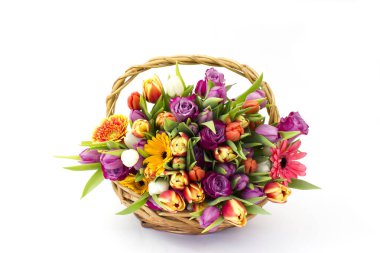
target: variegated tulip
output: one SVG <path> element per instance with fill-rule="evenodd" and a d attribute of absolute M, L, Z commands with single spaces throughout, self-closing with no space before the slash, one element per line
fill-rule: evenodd
<path fill-rule="evenodd" d="M 229 162 L 235 159 L 237 156 L 229 146 L 228 146 L 225 145 L 217 147 L 214 151 L 214 156 L 216 160 L 222 163 L 227 162 Z"/>
<path fill-rule="evenodd" d="M 264 192 L 269 200 L 272 202 L 277 203 L 284 203 L 287 201 L 287 197 L 291 194 L 291 190 L 289 188 L 282 184 L 277 182 L 269 182 L 271 183 L 267 183 L 264 188 Z"/>
<path fill-rule="evenodd" d="M 145 99 L 149 102 L 154 103 L 158 100 L 162 93 L 163 87 L 161 82 L 158 76 L 157 75 L 153 75 L 153 77 L 148 79 L 144 80 L 143 85 L 143 95 Z"/>
<path fill-rule="evenodd" d="M 188 137 L 185 133 L 181 132 L 179 134 L 171 140 L 170 146 L 172 153 L 173 156 L 186 156 L 187 152 L 187 146 L 189 138 Z"/>
<path fill-rule="evenodd" d="M 236 226 L 241 227 L 245 226 L 247 222 L 247 211 L 244 205 L 239 201 L 235 199 L 231 199 L 226 201 L 222 208 L 222 213 L 225 220 L 232 224 Z"/>
<path fill-rule="evenodd" d="M 173 114 L 169 112 L 162 112 L 158 114 L 156 118 L 156 122 L 155 122 L 157 127 L 162 130 L 164 129 L 165 120 L 167 119 L 172 121 L 177 122 L 177 120 Z"/>
<path fill-rule="evenodd" d="M 191 183 L 185 188 L 183 194 L 188 203 L 199 203 L 203 202 L 205 198 L 205 194 L 203 190 L 200 186 L 200 185 L 193 183 Z"/>
<path fill-rule="evenodd" d="M 189 181 L 187 173 L 185 171 L 181 170 L 182 171 L 171 172 L 167 174 L 171 174 L 170 179 L 170 185 L 173 189 L 178 190 L 183 190 L 189 183 Z"/>
<path fill-rule="evenodd" d="M 137 120 L 133 122 L 132 129 L 132 134 L 137 137 L 140 138 L 142 138 L 146 135 L 144 134 L 150 131 L 150 126 L 148 121 L 144 119 L 137 119 Z"/>
<path fill-rule="evenodd" d="M 172 169 L 177 170 L 181 170 L 185 169 L 186 163 L 186 161 L 184 157 L 174 157 L 172 160 Z"/>
<path fill-rule="evenodd" d="M 186 206 L 185 202 L 179 193 L 176 192 L 172 190 L 168 190 L 164 192 L 163 192 L 159 195 L 158 200 L 161 202 L 162 206 L 166 211 L 171 212 L 183 211 L 184 210 Z"/>
<path fill-rule="evenodd" d="M 189 172 L 189 176 L 190 180 L 196 182 L 200 182 L 205 176 L 205 170 L 204 170 L 198 166 L 194 166 Z"/>

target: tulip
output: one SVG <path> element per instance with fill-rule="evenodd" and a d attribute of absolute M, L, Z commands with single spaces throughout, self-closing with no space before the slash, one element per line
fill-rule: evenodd
<path fill-rule="evenodd" d="M 101 160 L 100 159 L 101 154 L 95 149 L 85 149 L 79 154 L 80 158 L 81 158 L 80 163 L 86 164 L 87 163 L 97 163 Z"/>
<path fill-rule="evenodd" d="M 165 86 L 165 92 L 171 97 L 175 97 L 182 96 L 184 91 L 184 86 L 181 81 L 179 77 L 176 75 L 174 75 L 169 78 Z"/>
<path fill-rule="evenodd" d="M 164 129 L 165 121 L 167 119 L 176 122 L 177 120 L 172 113 L 163 111 L 165 112 L 163 112 L 159 113 L 156 118 L 156 122 L 155 122 L 157 127 L 162 130 Z"/>
<path fill-rule="evenodd" d="M 181 132 L 179 134 L 171 140 L 170 146 L 172 153 L 173 156 L 186 156 L 187 152 L 187 146 L 189 138 L 188 137 L 185 133 Z"/>
<path fill-rule="evenodd" d="M 172 168 L 176 170 L 181 170 L 185 169 L 186 165 L 186 159 L 183 157 L 174 157 L 172 160 Z"/>
<path fill-rule="evenodd" d="M 123 151 L 121 155 L 121 159 L 123 163 L 126 167 L 133 167 L 138 161 L 140 157 L 139 153 L 136 150 L 132 149 L 128 149 L 124 151 Z"/>
<path fill-rule="evenodd" d="M 207 98 L 213 98 L 211 97 L 222 98 L 224 102 L 225 98 L 226 100 L 227 95 L 227 91 L 225 86 L 223 85 L 221 86 L 216 86 L 212 87 L 207 95 Z"/>
<path fill-rule="evenodd" d="M 199 129 L 198 124 L 194 123 L 196 122 L 191 122 L 189 125 L 190 130 L 192 131 L 194 135 L 197 135 Z"/>
<path fill-rule="evenodd" d="M 264 188 L 264 192 L 269 200 L 272 202 L 277 203 L 284 203 L 287 201 L 287 197 L 291 194 L 291 190 L 287 187 L 284 185 L 277 182 L 269 182 L 271 183 L 267 183 Z"/>
<path fill-rule="evenodd" d="M 255 172 L 257 168 L 257 163 L 254 159 L 250 158 L 247 158 L 244 162 L 244 169 L 246 174 L 250 174 Z"/>
<path fill-rule="evenodd" d="M 164 178 L 163 177 L 159 177 L 152 181 L 148 184 L 148 191 L 150 195 L 161 194 L 161 193 L 166 191 L 169 189 L 169 185 L 168 181 Z"/>
<path fill-rule="evenodd" d="M 207 106 L 209 107 L 207 107 L 201 112 L 199 114 L 197 118 L 197 122 L 200 124 L 205 122 L 210 121 L 213 119 L 213 114 L 211 108 L 211 107 Z"/>
<path fill-rule="evenodd" d="M 258 113 L 260 109 L 260 105 L 257 101 L 253 100 L 248 100 L 244 102 L 242 106 L 243 109 L 249 108 L 250 109 L 245 112 L 247 114 L 254 114 Z"/>
<path fill-rule="evenodd" d="M 291 112 L 287 117 L 283 118 L 281 118 L 280 122 L 277 127 L 279 131 L 300 131 L 300 135 L 301 134 L 307 135 L 309 127 L 298 112 Z M 299 135 L 296 136 L 290 139 L 290 141 L 296 139 Z"/>
<path fill-rule="evenodd" d="M 244 128 L 248 127 L 250 122 L 249 121 L 247 118 L 242 115 L 240 115 L 236 118 L 236 122 L 239 122 L 241 127 Z"/>
<path fill-rule="evenodd" d="M 120 181 L 126 178 L 129 173 L 129 171 L 127 167 L 123 165 L 123 163 L 119 157 L 115 156 L 106 153 L 102 153 L 100 157 L 101 168 L 102 168 L 104 178 L 108 179 L 112 181 Z"/>
<path fill-rule="evenodd" d="M 215 167 L 215 171 L 221 174 L 227 176 L 225 177 L 229 177 L 236 172 L 236 166 L 234 164 L 230 163 L 217 163 Z"/>
<path fill-rule="evenodd" d="M 203 202 L 205 198 L 205 194 L 203 190 L 199 185 L 194 183 L 190 183 L 184 190 L 183 194 L 188 203 L 199 203 Z"/>
<path fill-rule="evenodd" d="M 214 156 L 216 160 L 222 163 L 227 162 L 229 162 L 235 159 L 238 156 L 233 152 L 232 148 L 226 145 L 225 145 L 217 147 L 214 151 Z"/>
<path fill-rule="evenodd" d="M 127 147 L 131 149 L 135 147 L 134 146 L 138 144 L 142 139 L 137 137 L 134 135 L 133 135 L 132 131 L 128 131 L 130 132 L 127 132 L 125 137 L 124 138 L 124 142 Z"/>
<path fill-rule="evenodd" d="M 260 135 L 264 136 L 265 137 L 270 141 L 273 142 L 273 143 L 278 141 L 279 140 L 278 133 L 278 129 L 275 127 L 270 125 L 264 124 L 256 128 L 255 132 Z"/>
<path fill-rule="evenodd" d="M 204 190 L 207 195 L 208 196 L 212 198 L 224 197 L 228 196 L 232 194 L 232 190 L 230 182 L 227 177 L 218 173 L 212 172 L 208 172 L 202 181 L 202 185 Z"/>
<path fill-rule="evenodd" d="M 204 170 L 198 166 L 194 166 L 192 169 L 191 171 L 190 169 L 189 176 L 190 180 L 195 182 L 199 182 L 204 178 L 205 174 L 205 170 Z"/>
<path fill-rule="evenodd" d="M 132 110 L 130 113 L 129 118 L 132 122 L 136 121 L 138 119 L 144 119 L 146 120 L 147 118 L 145 114 L 141 111 L 137 110 Z"/>
<path fill-rule="evenodd" d="M 186 205 L 183 199 L 180 194 L 172 190 L 168 190 L 164 192 L 163 192 L 159 195 L 158 199 L 161 203 L 166 211 L 171 212 L 183 211 L 185 209 Z"/>
<path fill-rule="evenodd" d="M 132 134 L 137 137 L 140 138 L 142 138 L 146 135 L 144 134 L 150 131 L 150 126 L 148 121 L 143 119 L 137 119 L 132 125 Z"/>
<path fill-rule="evenodd" d="M 195 212 L 199 212 L 203 210 L 207 207 L 207 203 L 203 202 L 201 203 L 194 203 L 192 206 L 192 210 Z"/>
<path fill-rule="evenodd" d="M 207 93 L 208 86 L 206 81 L 204 80 L 199 80 L 194 90 L 195 94 L 196 94 L 201 97 L 205 97 Z"/>
<path fill-rule="evenodd" d="M 249 181 L 249 177 L 247 175 L 240 173 L 239 174 L 235 174 L 231 176 L 231 183 L 232 189 L 236 191 L 240 191 L 242 190 L 248 185 Z"/>
<path fill-rule="evenodd" d="M 242 192 L 241 190 L 240 197 L 243 199 L 249 199 L 263 196 L 264 194 L 262 189 L 258 187 L 255 187 L 251 182 Z"/>
<path fill-rule="evenodd" d="M 247 211 L 244 205 L 239 201 L 235 199 L 231 199 L 226 201 L 222 208 L 222 213 L 225 220 L 232 224 L 236 226 L 241 227 L 245 226 L 247 222 Z"/>
<path fill-rule="evenodd" d="M 151 196 L 148 198 L 148 202 L 147 200 L 146 204 L 148 207 L 149 208 L 155 211 L 159 211 L 163 209 L 158 205 L 156 203 Z"/>
<path fill-rule="evenodd" d="M 265 92 L 262 90 L 257 90 L 253 92 L 247 96 L 246 100 L 254 100 L 261 99 L 266 97 Z M 264 101 L 260 104 L 260 108 L 264 108 L 267 103 L 266 99 L 265 101 Z"/>
<path fill-rule="evenodd" d="M 263 121 L 259 121 L 253 122 L 252 120 L 249 124 L 249 128 L 251 131 L 255 131 L 256 128 L 263 124 Z"/>
<path fill-rule="evenodd" d="M 202 228 L 206 228 L 209 226 L 216 220 L 220 217 L 220 211 L 217 207 L 213 206 L 211 206 L 206 208 L 205 208 L 200 217 L 199 221 L 200 225 Z M 208 231 L 210 232 L 215 232 L 218 228 L 219 226 L 215 227 Z"/>
<path fill-rule="evenodd" d="M 264 161 L 257 164 L 257 170 L 255 171 L 260 172 L 269 172 L 271 168 L 271 163 L 268 159 L 267 161 Z"/>
<path fill-rule="evenodd" d="M 143 85 L 143 95 L 145 99 L 149 102 L 154 103 L 158 100 L 162 93 L 163 88 L 162 85 L 162 84 L 158 76 L 157 75 L 153 75 L 153 77 L 148 79 L 144 80 Z"/>
<path fill-rule="evenodd" d="M 189 181 L 187 173 L 184 171 L 183 170 L 176 172 L 172 173 L 170 172 L 171 175 L 170 180 L 170 185 L 173 189 L 178 190 L 183 190 L 189 183 Z"/>
<path fill-rule="evenodd" d="M 244 134 L 244 130 L 242 126 L 241 126 L 239 122 L 231 122 L 226 125 L 225 135 L 226 133 L 226 139 L 232 141 L 236 141 L 240 140 L 241 135 Z"/>
<path fill-rule="evenodd" d="M 136 92 L 132 92 L 128 98 L 128 107 L 132 110 L 140 110 L 141 108 L 139 102 L 140 104 L 140 93 Z"/>

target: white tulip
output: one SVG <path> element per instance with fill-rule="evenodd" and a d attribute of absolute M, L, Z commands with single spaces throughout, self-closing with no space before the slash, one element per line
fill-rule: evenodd
<path fill-rule="evenodd" d="M 271 167 L 271 162 L 269 160 L 262 162 L 258 163 L 256 172 L 269 172 Z"/>
<path fill-rule="evenodd" d="M 179 77 L 176 75 L 174 75 L 169 78 L 165 85 L 165 92 L 171 97 L 173 97 L 182 96 L 182 95 L 184 91 L 184 86 L 181 81 Z"/>
<path fill-rule="evenodd" d="M 132 134 L 132 131 L 128 131 L 125 137 L 124 138 L 124 142 L 129 149 L 132 149 L 141 139 L 137 137 Z"/>
<path fill-rule="evenodd" d="M 158 178 L 157 180 L 151 181 L 148 185 L 148 190 L 150 195 L 157 194 L 159 194 L 169 189 L 169 185 L 168 181 L 162 178 Z"/>
<path fill-rule="evenodd" d="M 128 149 L 124 151 L 123 152 L 121 155 L 121 160 L 123 164 L 127 167 L 133 167 L 138 162 L 139 158 L 140 157 L 138 152 L 136 150 L 132 149 Z"/>

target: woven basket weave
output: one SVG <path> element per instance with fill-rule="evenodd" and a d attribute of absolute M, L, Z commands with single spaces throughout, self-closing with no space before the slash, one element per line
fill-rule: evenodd
<path fill-rule="evenodd" d="M 143 64 L 133 66 L 126 70 L 125 73 L 116 80 L 113 86 L 111 94 L 107 98 L 106 102 L 107 108 L 107 116 L 111 116 L 114 113 L 115 105 L 121 91 L 134 80 L 137 75 L 150 69 L 171 66 L 177 63 L 180 65 L 195 65 L 199 64 L 208 66 L 223 67 L 246 78 L 252 83 L 260 76 L 253 69 L 248 66 L 228 59 L 199 55 L 181 55 L 170 57 L 158 57 L 150 60 Z M 176 213 L 163 212 L 159 211 L 154 211 L 144 206 L 135 212 L 135 216 L 141 220 L 142 226 L 173 233 L 184 234 L 201 234 L 202 230 L 197 220 L 189 220 L 190 216 L 190 211 L 184 211 Z M 112 182 L 113 188 L 123 205 L 128 206 L 141 197 L 127 188 L 122 186 L 116 182 Z M 265 91 L 268 102 L 271 106 L 267 108 L 269 119 L 269 123 L 278 122 L 279 118 L 278 110 L 275 104 L 275 100 L 272 92 L 269 86 L 266 82 L 262 82 L 262 89 Z M 218 231 L 228 228 L 235 226 L 225 221 L 219 227 Z M 252 219 L 255 215 L 248 215 L 248 219 Z M 263 201 L 260 205 L 263 206 L 267 201 Z"/>

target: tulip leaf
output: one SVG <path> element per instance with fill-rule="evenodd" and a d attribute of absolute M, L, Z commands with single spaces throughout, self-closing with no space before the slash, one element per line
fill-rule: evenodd
<path fill-rule="evenodd" d="M 178 126 L 178 123 L 168 119 L 165 119 L 164 126 L 164 130 L 169 133 L 175 128 Z"/>
<path fill-rule="evenodd" d="M 202 108 L 205 108 L 209 106 L 212 108 L 213 108 L 218 105 L 222 100 L 223 102 L 223 99 L 222 98 L 212 97 L 210 98 L 208 98 L 202 102 Z"/>
<path fill-rule="evenodd" d="M 136 211 L 142 207 L 147 201 L 149 196 L 149 193 L 147 192 L 145 192 L 140 198 L 130 205 L 125 209 L 115 214 L 120 215 L 125 215 L 130 214 Z"/>
<path fill-rule="evenodd" d="M 73 166 L 65 167 L 63 168 L 65 169 L 75 171 L 83 171 L 94 170 L 101 169 L 101 164 L 99 163 L 89 163 L 85 164 L 82 164 Z"/>
<path fill-rule="evenodd" d="M 117 149 L 119 150 L 102 151 L 99 152 L 102 153 L 118 157 L 121 157 L 121 154 L 125 151 L 122 149 Z"/>
<path fill-rule="evenodd" d="M 236 170 L 235 173 L 245 173 L 245 165 L 243 165 L 239 166 Z"/>
<path fill-rule="evenodd" d="M 194 134 L 187 124 L 183 122 L 181 122 L 178 126 L 178 130 L 179 132 L 183 132 L 184 133 L 190 137 L 193 137 L 194 135 Z"/>
<path fill-rule="evenodd" d="M 182 96 L 185 97 L 189 96 L 191 95 L 193 91 L 194 85 L 190 85 L 186 87 L 184 91 Z"/>
<path fill-rule="evenodd" d="M 220 217 L 217 219 L 207 227 L 201 232 L 202 234 L 207 232 L 223 223 L 224 219 L 223 217 Z"/>
<path fill-rule="evenodd" d="M 252 203 L 255 204 L 258 202 L 260 202 L 265 199 L 266 199 L 266 196 L 261 196 L 263 197 L 256 197 L 248 199 L 246 199 L 247 201 Z"/>
<path fill-rule="evenodd" d="M 249 175 L 253 176 L 269 176 L 269 172 L 255 172 Z"/>
<path fill-rule="evenodd" d="M 143 171 L 138 171 L 136 174 L 135 178 L 135 182 L 140 182 L 145 176 Z"/>
<path fill-rule="evenodd" d="M 150 154 L 146 153 L 144 149 L 138 148 L 137 147 L 137 151 L 143 158 L 147 158 L 149 155 Z"/>
<path fill-rule="evenodd" d="M 211 121 L 213 120 L 201 123 L 201 125 L 203 125 L 207 127 L 215 134 L 216 134 L 216 131 L 215 126 L 213 121 Z"/>
<path fill-rule="evenodd" d="M 299 179 L 293 178 L 289 184 L 288 185 L 289 188 L 292 188 L 302 190 L 306 190 L 321 189 L 321 188 L 306 181 Z"/>
<path fill-rule="evenodd" d="M 235 85 L 237 84 L 235 82 L 234 84 L 226 85 L 225 84 L 226 91 L 228 91 Z"/>
<path fill-rule="evenodd" d="M 233 198 L 233 196 L 227 196 L 225 197 L 220 197 L 213 200 L 207 203 L 208 206 L 214 206 L 218 204 L 227 200 L 229 200 Z"/>
<path fill-rule="evenodd" d="M 267 182 L 272 180 L 272 177 L 268 176 L 254 176 L 250 175 L 249 178 L 250 178 L 250 182 L 255 183 Z"/>
<path fill-rule="evenodd" d="M 81 198 L 85 197 L 85 196 L 99 185 L 104 179 L 103 173 L 101 169 L 98 169 L 91 177 L 86 184 L 83 190 Z"/>
<path fill-rule="evenodd" d="M 157 205 L 159 206 L 164 210 L 166 210 L 166 207 L 162 204 L 158 198 L 158 195 L 157 194 L 153 194 L 152 197 L 152 198 Z"/>
<path fill-rule="evenodd" d="M 248 143 L 254 142 L 257 143 L 261 143 L 265 146 L 274 147 L 276 147 L 276 145 L 270 141 L 265 137 L 254 132 L 252 132 L 252 135 L 247 137 L 246 137 L 244 141 Z"/>
<path fill-rule="evenodd" d="M 203 152 L 204 156 L 204 161 L 207 162 L 212 162 L 213 160 L 209 158 L 208 154 L 205 152 Z"/>
<path fill-rule="evenodd" d="M 177 76 L 180 80 L 182 84 L 184 89 L 186 89 L 186 85 L 183 79 L 181 74 L 180 73 L 179 69 L 178 62 L 176 62 L 176 74 Z"/>
<path fill-rule="evenodd" d="M 77 160 L 81 160 L 81 157 L 79 155 L 76 155 L 72 156 L 53 156 L 56 158 L 68 159 Z"/>
<path fill-rule="evenodd" d="M 164 99 L 163 100 L 164 94 L 161 94 L 161 95 L 156 102 L 153 107 L 151 111 L 151 115 L 154 116 L 151 118 L 155 118 L 155 117 L 158 113 L 159 110 L 163 111 Z"/>
<path fill-rule="evenodd" d="M 278 132 L 280 135 L 282 140 L 285 140 L 290 139 L 297 136 L 302 132 L 298 131 L 286 131 L 288 132 L 282 131 L 278 131 Z"/>
<path fill-rule="evenodd" d="M 253 142 L 247 143 L 248 142 L 244 143 L 244 147 L 247 148 L 251 148 L 259 146 L 261 146 L 264 144 L 257 142 Z M 248 137 L 247 135 L 246 137 Z"/>
<path fill-rule="evenodd" d="M 240 197 L 232 196 L 232 198 L 237 200 L 241 202 L 246 205 L 251 206 L 249 205 L 253 205 L 253 203 L 247 200 L 239 198 Z"/>
<path fill-rule="evenodd" d="M 139 104 L 142 111 L 147 117 L 149 120 L 151 116 L 149 113 L 147 108 L 147 104 L 145 99 L 144 96 L 140 96 L 140 99 Z"/>
<path fill-rule="evenodd" d="M 263 78 L 263 74 L 261 74 L 257 80 L 253 83 L 251 87 L 250 87 L 243 93 L 237 97 L 233 103 L 236 104 L 241 103 L 245 101 L 247 96 L 258 89 L 261 85 Z"/>
<path fill-rule="evenodd" d="M 242 148 L 240 142 L 237 143 L 239 144 L 236 144 L 233 142 L 229 140 L 226 141 L 226 142 L 229 147 L 231 147 L 231 148 L 238 156 L 244 160 L 246 160 L 247 159 L 243 152 L 242 153 Z"/>
<path fill-rule="evenodd" d="M 249 214 L 254 214 L 269 215 L 270 213 L 258 205 L 253 205 L 249 206 L 246 206 L 247 212 Z"/>
<path fill-rule="evenodd" d="M 204 210 L 200 210 L 200 211 L 191 212 L 189 215 L 192 217 L 189 219 L 194 219 L 201 216 Z"/>

